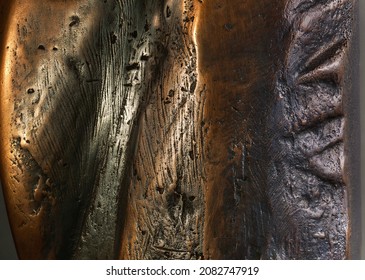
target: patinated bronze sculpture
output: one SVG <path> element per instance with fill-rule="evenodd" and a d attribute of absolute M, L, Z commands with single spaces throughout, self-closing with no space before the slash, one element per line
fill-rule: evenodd
<path fill-rule="evenodd" d="M 341 259 L 358 257 L 359 203 L 359 158 L 356 154 L 359 146 L 357 71 L 357 0 L 252 0 L 248 1 L 186 0 L 135 0 L 21 1 L 1 1 L 1 101 L 1 174 L 8 212 L 19 257 L 25 259 L 114 259 Z"/>

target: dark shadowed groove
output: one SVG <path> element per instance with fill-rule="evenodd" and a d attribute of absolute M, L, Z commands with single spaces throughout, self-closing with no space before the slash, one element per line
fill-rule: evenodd
<path fill-rule="evenodd" d="M 360 67 L 359 63 L 360 51 L 360 45 L 359 38 L 360 34 L 359 15 L 360 11 L 359 6 L 359 1 L 355 0 L 353 5 L 352 18 L 353 16 L 352 29 L 352 36 L 348 54 L 346 72 L 346 88 L 345 105 L 344 109 L 347 116 L 347 127 L 345 132 L 346 138 L 345 142 L 348 155 L 346 167 L 346 178 L 349 188 L 349 195 L 348 202 L 350 222 L 349 226 L 350 232 L 348 253 L 347 257 L 350 259 L 361 259 L 361 250 L 364 250 L 364 244 L 361 244 L 362 235 L 365 233 L 361 232 L 364 215 L 361 211 L 361 203 L 365 203 L 361 199 L 361 193 L 365 190 L 361 188 L 361 173 L 364 163 L 361 162 L 360 151 L 365 147 L 361 147 L 361 130 L 364 129 L 364 123 L 361 127 L 360 117 L 361 113 L 360 108 Z"/>

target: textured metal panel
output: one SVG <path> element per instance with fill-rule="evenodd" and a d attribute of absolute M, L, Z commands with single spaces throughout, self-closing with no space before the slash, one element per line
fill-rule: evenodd
<path fill-rule="evenodd" d="M 359 158 L 357 154 L 359 139 L 357 69 L 357 0 L 270 0 L 234 1 L 165 0 L 161 1 L 134 0 L 26 1 L 14 0 L 0 3 L 3 14 L 0 33 L 1 61 L 1 165 L 3 186 L 13 233 L 20 258 L 131 259 L 338 259 L 356 257 L 359 231 Z"/>

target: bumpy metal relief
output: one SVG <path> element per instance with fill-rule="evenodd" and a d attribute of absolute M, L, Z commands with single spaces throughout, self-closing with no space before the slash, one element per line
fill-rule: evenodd
<path fill-rule="evenodd" d="M 351 30 L 353 23 L 353 1 L 290 1 L 286 8 L 287 34 L 285 34 L 288 51 L 278 72 L 275 94 L 277 99 L 273 113 L 274 120 L 271 125 L 274 134 L 269 187 L 269 192 L 274 203 L 272 239 L 268 253 L 271 258 L 345 259 L 348 239 L 349 221 L 347 205 L 347 187 L 344 178 L 344 148 L 343 137 L 346 120 L 343 104 L 347 88 L 345 78 L 348 52 L 351 42 Z"/>
<path fill-rule="evenodd" d="M 1 173 L 9 217 L 19 257 L 25 259 L 341 259 L 351 257 L 350 238 L 354 224 L 349 199 L 356 186 L 356 171 L 348 172 L 353 151 L 348 138 L 355 127 L 348 105 L 356 94 L 353 87 L 354 47 L 357 0 L 272 0 L 232 1 L 169 0 L 161 1 L 134 0 L 26 1 L 15 0 L 7 2 L 0 1 L 0 7 L 9 10 L 0 31 L 1 61 Z"/>
<path fill-rule="evenodd" d="M 203 166 L 201 146 L 201 124 L 204 95 L 204 87 L 198 85 L 197 58 L 196 42 L 194 41 L 196 6 L 199 2 L 189 1 L 165 1 L 164 5 L 157 5 L 156 14 L 158 25 L 153 28 L 157 29 L 156 44 L 160 55 L 147 94 L 148 98 L 145 109 L 140 118 L 139 129 L 139 138 L 137 142 L 136 153 L 129 175 L 129 193 L 126 223 L 122 238 L 122 244 L 121 257 L 136 259 L 200 259 L 203 253 L 202 242 L 203 214 L 204 210 L 203 189 Z"/>
<path fill-rule="evenodd" d="M 118 220 L 119 194 L 127 165 L 130 140 L 144 90 L 148 85 L 143 83 L 147 61 L 140 58 L 149 55 L 151 45 L 143 38 L 145 22 L 135 22 L 130 5 L 135 4 L 139 14 L 145 7 L 143 3 L 90 1 L 72 2 L 66 4 L 44 1 L 40 3 L 31 2 L 14 4 L 10 20 L 4 55 L 5 66 L 3 100 L 9 100 L 7 114 L 3 116 L 4 127 L 9 128 L 3 135 L 8 162 L 4 164 L 5 183 L 11 198 L 9 202 L 14 233 L 19 254 L 22 258 L 113 258 L 116 254 L 114 246 Z M 28 241 L 28 234 L 37 245 Z"/>

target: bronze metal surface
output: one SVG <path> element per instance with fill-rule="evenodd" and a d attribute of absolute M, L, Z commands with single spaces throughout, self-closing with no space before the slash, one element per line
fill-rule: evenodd
<path fill-rule="evenodd" d="M 260 0 L 238 1 L 199 0 L 27 1 L 0 1 L 1 20 L 0 33 L 0 142 L 1 177 L 10 221 L 19 257 L 25 259 L 340 259 L 358 258 L 359 203 L 356 198 L 359 192 L 359 158 L 356 154 L 359 144 L 357 70 L 357 0 Z"/>

